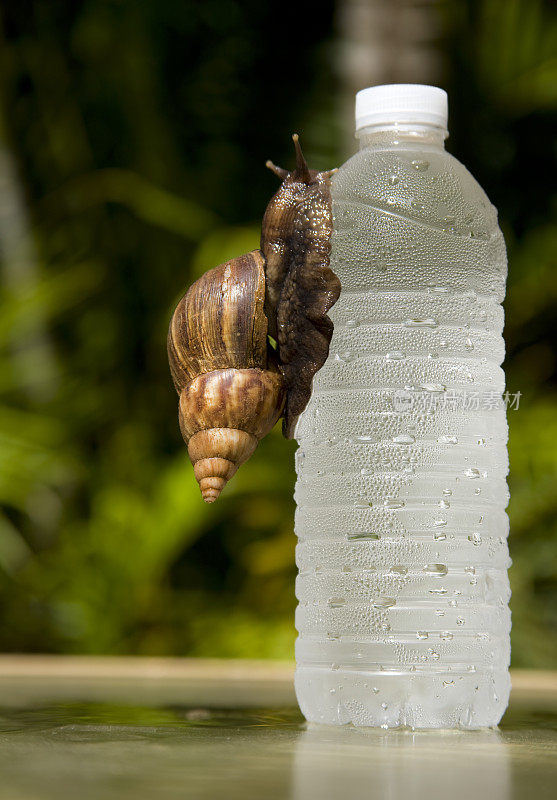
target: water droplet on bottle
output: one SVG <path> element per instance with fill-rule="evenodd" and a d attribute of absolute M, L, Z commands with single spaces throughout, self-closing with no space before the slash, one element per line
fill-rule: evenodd
<path fill-rule="evenodd" d="M 374 694 L 378 694 L 380 690 L 379 689 L 378 687 L 374 687 L 373 686 L 372 691 Z"/>
<path fill-rule="evenodd" d="M 330 694 L 336 694 L 336 689 L 334 688 L 332 688 L 329 690 Z"/>
<path fill-rule="evenodd" d="M 426 384 L 423 384 L 419 387 L 424 390 L 431 393 L 441 393 L 446 391 L 446 387 L 442 384 L 438 383 L 430 383 Z"/>
<path fill-rule="evenodd" d="M 360 474 L 363 476 L 368 476 L 374 474 L 375 470 L 371 468 L 363 468 L 360 470 Z"/>
<path fill-rule="evenodd" d="M 448 567 L 444 564 L 440 564 L 434 563 L 432 564 L 427 564 L 424 568 L 424 572 L 441 577 L 448 575 Z"/>
<path fill-rule="evenodd" d="M 453 633 L 449 631 L 444 631 L 440 633 L 440 638 L 444 640 L 452 640 L 453 638 Z"/>
<path fill-rule="evenodd" d="M 388 178 L 388 183 L 392 186 L 393 186 L 399 183 L 400 178 L 396 175 L 390 175 Z"/>
<path fill-rule="evenodd" d="M 367 435 L 363 434 L 361 435 L 355 436 L 353 440 L 356 442 L 361 443 L 367 443 L 374 442 L 374 437 L 370 435 Z"/>
<path fill-rule="evenodd" d="M 446 509 L 450 508 L 450 503 L 446 500 L 442 500 L 438 502 L 439 507 Z"/>
<path fill-rule="evenodd" d="M 465 470 L 463 474 L 467 477 L 471 479 L 477 479 L 480 477 L 480 473 L 478 469 L 474 468 L 470 468 L 466 470 Z"/>
<path fill-rule="evenodd" d="M 425 205 L 418 201 L 415 200 L 411 201 L 411 206 L 414 210 L 421 211 L 425 210 Z"/>
<path fill-rule="evenodd" d="M 468 539 L 473 545 L 478 546 L 481 544 L 482 540 L 480 535 L 476 532 L 475 532 L 467 536 Z"/>
<path fill-rule="evenodd" d="M 470 565 L 464 567 L 464 571 L 466 574 L 470 574 L 474 575 L 475 574 L 475 570 L 474 566 Z"/>
<path fill-rule="evenodd" d="M 447 589 L 443 587 L 439 588 L 429 589 L 429 593 L 436 595 L 443 595 L 447 594 Z"/>
<path fill-rule="evenodd" d="M 403 434 L 392 438 L 393 443 L 398 444 L 413 444 L 415 441 L 415 437 L 407 434 Z"/>
<path fill-rule="evenodd" d="M 380 609 L 387 609 L 392 607 L 396 605 L 396 599 L 391 597 L 379 596 L 372 601 L 372 607 Z"/>
<path fill-rule="evenodd" d="M 405 566 L 401 565 L 395 565 L 390 568 L 390 574 L 402 576 L 406 576 L 408 572 L 408 570 Z"/>
<path fill-rule="evenodd" d="M 474 345 L 470 338 L 467 338 L 465 342 L 465 348 L 467 351 L 471 351 L 474 350 Z"/>
<path fill-rule="evenodd" d="M 444 496 L 451 496 L 452 494 L 453 493 L 451 489 L 447 488 L 442 491 Z"/>
<path fill-rule="evenodd" d="M 452 436 L 444 435 L 440 437 L 439 436 L 438 441 L 439 443 L 448 444 L 457 444 L 458 440 L 456 436 Z"/>
<path fill-rule="evenodd" d="M 477 442 L 478 446 L 486 446 L 487 444 L 487 442 L 485 438 L 479 438 Z"/>
<path fill-rule="evenodd" d="M 346 600 L 343 598 L 337 597 L 333 597 L 328 600 L 328 606 L 331 608 L 338 608 L 342 607 L 346 604 Z"/>
<path fill-rule="evenodd" d="M 399 351 L 391 351 L 393 352 L 388 352 L 386 355 L 386 360 L 389 361 L 399 361 L 404 359 L 405 358 L 405 354 Z"/>
<path fill-rule="evenodd" d="M 436 541 L 444 541 L 448 538 L 447 537 L 446 533 L 442 531 L 438 531 L 434 533 L 433 538 Z"/>
<path fill-rule="evenodd" d="M 379 540 L 381 535 L 377 533 L 368 532 L 357 532 L 345 534 L 348 541 L 356 541 Z"/>
<path fill-rule="evenodd" d="M 447 681 L 443 681 L 443 686 L 446 687 L 454 687 L 455 685 L 455 681 L 453 680 L 445 680 Z"/>
<path fill-rule="evenodd" d="M 443 519 L 435 519 L 433 523 L 433 527 L 438 528 L 439 528 L 443 527 L 447 525 L 447 520 Z"/>
<path fill-rule="evenodd" d="M 429 162 L 425 160 L 420 160 L 416 159 L 411 161 L 411 166 L 417 171 L 422 172 L 426 171 L 429 167 Z"/>
<path fill-rule="evenodd" d="M 354 354 L 350 351 L 343 351 L 335 354 L 335 360 L 339 362 L 346 363 L 350 363 L 354 358 Z"/>
<path fill-rule="evenodd" d="M 430 655 L 431 655 L 432 660 L 437 661 L 440 659 L 440 655 L 436 652 L 435 651 L 431 651 Z"/>
<path fill-rule="evenodd" d="M 394 499 L 388 499 L 384 501 L 383 506 L 386 508 L 395 510 L 404 507 L 405 503 L 402 501 Z"/>
<path fill-rule="evenodd" d="M 460 626 L 464 625 L 465 623 L 465 619 L 461 617 L 457 617 L 456 620 L 456 624 Z"/>
<path fill-rule="evenodd" d="M 438 324 L 436 320 L 432 318 L 421 319 L 410 319 L 403 322 L 404 326 L 410 328 L 436 328 Z"/>
<path fill-rule="evenodd" d="M 417 639 L 420 640 L 424 640 L 428 639 L 429 635 L 430 634 L 426 631 L 417 631 Z"/>

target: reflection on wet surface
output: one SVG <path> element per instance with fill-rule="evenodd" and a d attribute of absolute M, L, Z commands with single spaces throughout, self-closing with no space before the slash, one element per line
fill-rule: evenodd
<path fill-rule="evenodd" d="M 430 798 L 509 800 L 522 797 L 554 798 L 557 773 L 557 712 L 538 706 L 511 707 L 500 729 L 475 732 L 395 731 L 307 726 L 297 710 L 216 710 L 196 708 L 124 706 L 104 703 L 84 704 L 69 702 L 0 710 L 0 796 L 15 800 L 81 798 L 228 798 L 319 798 L 326 800 L 341 798 Z"/>

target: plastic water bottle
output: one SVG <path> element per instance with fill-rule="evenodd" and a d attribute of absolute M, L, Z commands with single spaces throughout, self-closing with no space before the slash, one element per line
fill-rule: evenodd
<path fill-rule="evenodd" d="M 315 378 L 312 399 L 297 426 L 297 598 L 296 693 L 303 713 L 309 721 L 340 725 L 480 728 L 497 725 L 507 705 L 509 693 L 509 613 L 506 424 L 502 335 L 507 256 L 495 209 L 471 174 L 443 148 L 447 132 L 447 96 L 440 88 L 416 85 L 377 86 L 357 93 L 356 127 L 361 149 L 335 175 L 332 188 L 334 223 L 331 265 L 343 284 L 341 296 L 331 313 L 335 328 L 328 361 Z"/>

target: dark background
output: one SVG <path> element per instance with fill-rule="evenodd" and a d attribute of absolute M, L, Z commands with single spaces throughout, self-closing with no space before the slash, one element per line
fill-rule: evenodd
<path fill-rule="evenodd" d="M 0 14 L 0 647 L 5 651 L 166 654 L 291 658 L 294 638 L 293 442 L 284 442 L 277 428 L 260 446 L 213 507 L 203 505 L 177 426 L 177 403 L 166 365 L 165 335 L 170 313 L 186 286 L 204 270 L 257 246 L 259 221 L 277 182 L 263 166 L 268 156 L 285 167 L 293 163 L 290 133 L 299 131 L 311 167 L 337 166 L 354 150 L 352 104 L 355 90 L 383 82 L 430 82 L 448 89 L 450 100 L 450 150 L 470 168 L 499 210 L 510 258 L 506 337 L 508 389 L 522 392 L 519 409 L 509 411 L 514 666 L 551 667 L 557 663 L 557 398 L 555 382 L 557 279 L 556 183 L 557 19 L 555 3 L 536 0 L 475 0 L 471 2 L 348 0 L 270 4 L 229 0 L 101 0 L 54 2 L 5 1 Z"/>

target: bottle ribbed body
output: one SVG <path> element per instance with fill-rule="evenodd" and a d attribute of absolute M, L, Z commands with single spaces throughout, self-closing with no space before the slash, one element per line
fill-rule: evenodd
<path fill-rule="evenodd" d="M 506 256 L 495 210 L 467 170 L 438 145 L 385 143 L 360 150 L 333 178 L 334 227 L 331 265 L 343 284 L 341 296 L 331 313 L 335 327 L 328 360 L 315 379 L 312 398 L 297 427 L 296 531 L 298 538 L 296 689 L 302 711 L 309 720 L 331 724 L 475 728 L 497 724 L 508 703 L 509 616 L 506 423 L 502 338 Z"/>

